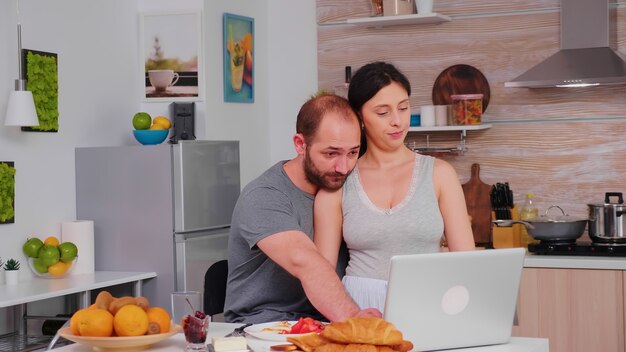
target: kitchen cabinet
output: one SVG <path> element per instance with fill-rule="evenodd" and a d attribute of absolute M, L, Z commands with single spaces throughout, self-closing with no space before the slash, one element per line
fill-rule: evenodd
<path fill-rule="evenodd" d="M 406 145 L 414 151 L 422 153 L 448 153 L 461 155 L 467 151 L 466 142 L 467 131 L 472 131 L 483 130 L 491 128 L 491 124 L 482 124 L 478 125 L 469 125 L 447 126 L 435 126 L 429 127 L 417 126 L 409 128 L 409 134 L 414 133 L 426 133 L 426 146 L 418 146 L 414 141 Z M 449 132 L 451 131 L 458 131 L 460 134 L 460 140 L 458 145 L 450 147 L 431 147 L 428 134 L 436 132 Z"/>
<path fill-rule="evenodd" d="M 625 271 L 617 270 L 570 269 L 562 268 L 527 268 L 523 270 L 520 286 L 517 311 L 518 324 L 513 327 L 513 336 L 541 337 L 548 338 L 551 352 L 560 352 L 595 351 L 612 352 L 625 351 L 625 331 L 624 320 L 626 316 L 624 311 Z"/>

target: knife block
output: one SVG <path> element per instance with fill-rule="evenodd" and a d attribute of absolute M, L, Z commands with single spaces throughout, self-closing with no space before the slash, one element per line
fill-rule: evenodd
<path fill-rule="evenodd" d="M 494 248 L 506 248 L 521 247 L 521 228 L 522 224 L 514 224 L 509 227 L 502 227 L 492 224 L 492 242 Z M 511 218 L 514 220 L 520 220 L 520 216 L 518 210 L 514 206 L 511 210 Z M 491 216 L 495 221 L 495 212 L 491 211 Z"/>

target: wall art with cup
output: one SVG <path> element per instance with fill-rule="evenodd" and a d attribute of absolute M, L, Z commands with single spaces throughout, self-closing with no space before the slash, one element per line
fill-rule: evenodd
<path fill-rule="evenodd" d="M 223 14 L 223 68 L 224 90 L 224 101 L 229 102 L 250 103 L 254 103 L 254 19 L 252 18 L 227 13 Z"/>
<path fill-rule="evenodd" d="M 141 59 L 141 67 L 144 95 L 145 101 L 199 101 L 203 99 L 204 81 L 204 74 L 202 52 L 202 25 L 201 14 L 198 10 L 189 12 L 142 13 L 140 19 L 140 39 L 142 52 Z"/>

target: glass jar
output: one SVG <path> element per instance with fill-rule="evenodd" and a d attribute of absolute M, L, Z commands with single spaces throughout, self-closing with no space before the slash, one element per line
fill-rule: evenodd
<path fill-rule="evenodd" d="M 451 122 L 452 125 L 474 125 L 481 124 L 482 113 L 483 111 L 482 104 L 483 94 L 460 94 L 458 95 L 451 95 L 453 110 Z"/>

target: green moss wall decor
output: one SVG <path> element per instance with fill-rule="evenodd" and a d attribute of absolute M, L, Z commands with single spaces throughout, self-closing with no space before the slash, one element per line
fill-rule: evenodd
<path fill-rule="evenodd" d="M 39 121 L 39 126 L 27 127 L 22 127 L 22 131 L 53 132 L 58 132 L 59 127 L 58 120 L 59 115 L 58 108 L 58 69 L 57 54 L 38 51 L 27 49 L 22 49 L 22 55 L 23 65 L 27 82 L 27 90 L 32 92 Z"/>
<path fill-rule="evenodd" d="M 14 223 L 14 213 L 15 173 L 14 162 L 0 161 L 0 224 L 7 223 Z"/>

